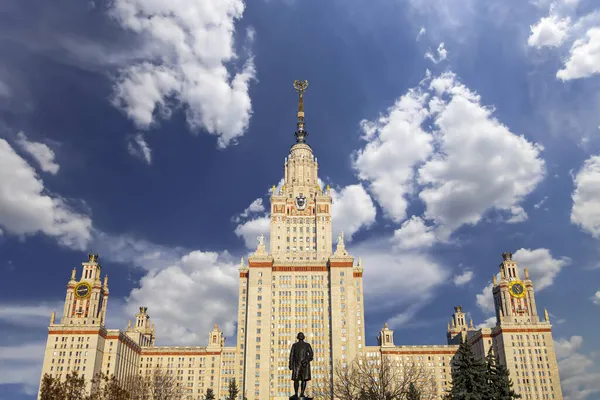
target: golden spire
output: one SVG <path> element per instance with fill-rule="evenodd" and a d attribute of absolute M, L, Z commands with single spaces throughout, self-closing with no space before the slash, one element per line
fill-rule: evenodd
<path fill-rule="evenodd" d="M 301 81 L 296 79 L 293 84 L 294 88 L 299 94 L 298 108 L 297 119 L 298 117 L 297 126 L 297 130 L 295 134 L 296 139 L 297 143 L 301 143 L 305 142 L 305 139 L 308 134 L 305 130 L 304 109 L 303 94 L 306 90 L 308 86 L 308 80 Z"/>

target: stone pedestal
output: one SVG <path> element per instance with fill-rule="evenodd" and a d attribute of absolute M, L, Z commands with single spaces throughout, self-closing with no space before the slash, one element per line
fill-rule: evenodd
<path fill-rule="evenodd" d="M 313 400 L 313 398 L 307 397 L 306 396 L 302 397 L 294 395 L 293 395 L 288 398 L 291 400 Z"/>

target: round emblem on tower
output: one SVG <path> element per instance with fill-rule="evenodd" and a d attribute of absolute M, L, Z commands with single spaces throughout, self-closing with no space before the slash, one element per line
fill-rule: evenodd
<path fill-rule="evenodd" d="M 523 283 L 519 280 L 515 279 L 509 283 L 509 292 L 513 297 L 517 298 L 521 298 L 525 297 L 526 293 L 525 287 Z"/>
<path fill-rule="evenodd" d="M 74 292 L 76 297 L 80 299 L 84 299 L 90 296 L 91 292 L 91 286 L 89 283 L 85 282 L 80 282 L 75 288 Z"/>
<path fill-rule="evenodd" d="M 306 206 L 306 197 L 301 194 L 297 197 L 296 198 L 296 206 L 299 210 L 303 210 Z"/>

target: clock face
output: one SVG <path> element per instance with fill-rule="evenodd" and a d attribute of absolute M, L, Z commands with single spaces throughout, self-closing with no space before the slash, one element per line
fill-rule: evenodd
<path fill-rule="evenodd" d="M 77 285 L 75 289 L 75 296 L 81 299 L 87 298 L 90 294 L 91 292 L 91 288 L 89 284 L 85 282 L 82 282 Z"/>
<path fill-rule="evenodd" d="M 521 298 L 525 296 L 525 289 L 523 283 L 519 281 L 516 280 L 512 282 L 511 283 L 509 287 L 510 294 L 514 297 Z"/>
<path fill-rule="evenodd" d="M 297 208 L 301 210 L 305 208 L 306 204 L 306 197 L 301 195 L 296 198 L 296 204 Z"/>

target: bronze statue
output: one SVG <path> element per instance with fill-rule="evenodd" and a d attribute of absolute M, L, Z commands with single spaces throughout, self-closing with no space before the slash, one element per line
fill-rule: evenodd
<path fill-rule="evenodd" d="M 301 386 L 300 398 L 305 398 L 304 394 L 306 389 L 307 383 L 311 378 L 310 363 L 313 359 L 313 351 L 311 345 L 308 343 L 304 342 L 305 336 L 301 331 L 297 336 L 298 341 L 292 345 L 289 362 L 289 368 L 292 372 L 292 379 L 294 382 L 294 390 L 295 394 L 289 399 L 298 399 L 298 391 L 300 384 Z"/>

